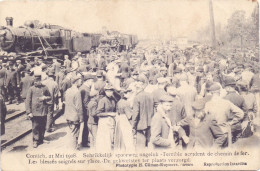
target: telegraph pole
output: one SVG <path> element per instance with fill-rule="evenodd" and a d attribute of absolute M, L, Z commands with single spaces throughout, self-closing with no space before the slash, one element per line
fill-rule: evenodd
<path fill-rule="evenodd" d="M 215 50 L 216 46 L 216 40 L 215 29 L 215 25 L 214 18 L 213 9 L 212 0 L 209 0 L 209 9 L 210 19 L 211 33 L 212 46 Z"/>

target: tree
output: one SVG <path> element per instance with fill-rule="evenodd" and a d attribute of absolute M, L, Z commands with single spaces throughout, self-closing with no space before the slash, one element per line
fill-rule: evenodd
<path fill-rule="evenodd" d="M 231 41 L 238 38 L 240 39 L 240 43 L 241 51 L 243 48 L 243 41 L 249 34 L 247 26 L 247 21 L 245 15 L 245 11 L 239 10 L 240 11 L 235 11 L 232 15 L 228 20 L 227 30 L 229 37 L 230 41 Z"/>
<path fill-rule="evenodd" d="M 248 27 L 249 25 L 250 38 L 255 41 L 255 45 L 258 46 L 259 38 L 259 6 L 258 1 L 256 6 L 256 8 L 255 6 L 253 13 L 252 11 L 251 18 L 249 19 L 249 23 Z"/>

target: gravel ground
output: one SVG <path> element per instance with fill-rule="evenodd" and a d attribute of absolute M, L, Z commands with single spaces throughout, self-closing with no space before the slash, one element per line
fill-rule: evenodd
<path fill-rule="evenodd" d="M 16 136 L 17 136 L 22 133 L 26 130 L 30 129 L 31 125 L 29 120 L 26 120 L 26 116 L 25 114 L 16 118 L 5 123 L 5 134 L 1 136 L 1 143 L 3 143 L 7 141 Z M 7 105 L 7 114 L 6 118 L 8 118 L 12 116 L 16 115 L 19 113 L 24 111 L 25 110 L 25 106 L 24 103 L 22 103 L 18 105 L 15 104 Z"/>
<path fill-rule="evenodd" d="M 33 151 L 38 149 L 42 149 L 49 148 L 47 149 L 54 148 L 64 147 L 64 138 L 63 140 L 61 139 L 67 135 L 66 128 L 67 125 L 63 116 L 62 116 L 56 120 L 55 123 L 55 131 L 51 133 L 45 133 L 45 143 L 37 147 L 39 148 L 35 149 L 32 146 L 32 133 L 31 133 L 20 140 L 9 146 L 4 149 L 3 148 L 3 152 L 9 152 L 28 151 Z M 32 127 L 31 121 L 26 120 L 28 121 L 27 124 L 28 129 L 31 129 Z"/>
<path fill-rule="evenodd" d="M 13 138 L 30 129 L 31 129 L 32 126 L 31 121 L 26 119 L 27 118 L 26 114 L 23 115 L 10 121 L 6 123 L 5 124 L 5 133 L 2 137 L 1 135 L 1 144 Z"/>
<path fill-rule="evenodd" d="M 19 113 L 23 111 L 25 111 L 25 104 L 24 103 L 20 103 L 19 105 L 14 104 L 8 105 L 6 105 L 7 109 L 7 114 L 6 118 L 8 118 Z"/>

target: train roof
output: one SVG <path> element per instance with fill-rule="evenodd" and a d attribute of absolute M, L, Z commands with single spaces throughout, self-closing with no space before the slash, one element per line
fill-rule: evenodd
<path fill-rule="evenodd" d="M 64 29 L 69 30 L 71 29 L 67 29 L 61 26 L 57 25 L 49 25 L 50 27 L 50 29 Z"/>

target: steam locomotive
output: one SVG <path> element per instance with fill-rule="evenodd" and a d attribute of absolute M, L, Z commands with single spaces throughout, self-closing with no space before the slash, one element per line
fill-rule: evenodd
<path fill-rule="evenodd" d="M 42 52 L 43 55 L 48 56 L 55 56 L 63 58 L 64 54 L 72 55 L 78 52 L 84 53 L 88 52 L 92 49 L 102 48 L 101 40 L 104 40 L 104 35 L 100 34 L 85 33 L 81 33 L 55 25 L 46 24 L 42 24 L 37 20 L 29 21 L 25 22 L 24 26 L 17 27 L 13 27 L 13 17 L 6 17 L 7 26 L 0 26 L 0 49 L 7 52 L 14 52 L 17 54 L 29 53 L 34 52 Z M 119 42 L 117 46 L 122 48 L 118 48 L 115 50 L 125 50 L 129 47 L 134 47 L 137 43 L 137 38 L 132 39 L 136 41 L 133 41 L 129 39 L 135 36 L 129 34 L 128 38 L 122 39 L 122 36 L 118 36 L 114 37 Z M 113 48 L 111 44 L 108 44 L 109 48 Z"/>
<path fill-rule="evenodd" d="M 115 51 L 120 51 L 118 52 L 125 51 L 126 51 L 134 48 L 138 42 L 137 36 L 135 35 L 123 34 L 115 31 L 108 34 L 104 35 L 100 38 L 100 42 L 99 47 L 101 49 L 105 49 L 103 50 L 108 51 L 111 49 Z"/>

